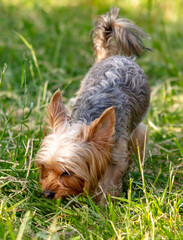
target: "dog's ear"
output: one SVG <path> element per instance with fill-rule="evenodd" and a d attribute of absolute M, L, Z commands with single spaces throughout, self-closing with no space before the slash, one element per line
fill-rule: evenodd
<path fill-rule="evenodd" d="M 67 112 L 65 107 L 62 101 L 62 98 L 60 89 L 58 89 L 54 94 L 52 97 L 48 107 L 47 113 L 49 126 L 50 126 L 52 130 L 56 130 L 60 125 L 66 121 L 67 117 Z"/>
<path fill-rule="evenodd" d="M 95 142 L 99 147 L 103 147 L 107 144 L 108 145 L 110 137 L 114 135 L 115 131 L 115 115 L 113 107 L 109 107 L 111 108 L 106 109 L 99 118 L 95 120 L 90 124 L 89 129 L 88 140 L 91 141 Z"/>

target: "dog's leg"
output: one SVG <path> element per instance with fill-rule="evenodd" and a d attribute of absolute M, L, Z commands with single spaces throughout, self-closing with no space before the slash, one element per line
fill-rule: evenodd
<path fill-rule="evenodd" d="M 109 163 L 104 177 L 100 185 L 104 193 L 108 193 L 111 195 L 115 196 L 119 196 L 121 191 L 122 185 L 122 178 L 129 166 L 130 160 L 129 162 L 128 151 L 128 140 L 127 140 L 123 137 L 121 137 L 118 141 L 113 148 L 111 155 L 111 159 L 110 163 Z"/>
<path fill-rule="evenodd" d="M 131 136 L 131 138 L 128 145 L 129 151 L 131 150 L 136 156 L 140 158 L 141 162 L 143 159 L 143 158 L 146 146 L 149 133 L 149 131 L 147 127 L 144 123 L 141 122 L 133 132 Z"/>
<path fill-rule="evenodd" d="M 130 140 L 128 140 L 123 137 L 120 138 L 118 142 L 114 147 L 111 154 L 111 160 L 108 166 L 104 177 L 103 180 L 100 185 L 104 193 L 108 193 L 111 195 L 115 196 L 119 196 L 121 191 L 122 185 L 122 178 L 127 170 L 129 168 L 133 161 L 132 154 L 131 156 L 130 150 L 132 150 L 137 156 L 139 151 L 141 160 L 143 159 L 144 149 L 146 145 L 148 136 L 148 129 L 146 125 L 142 123 L 140 123 L 136 129 L 133 132 Z"/>

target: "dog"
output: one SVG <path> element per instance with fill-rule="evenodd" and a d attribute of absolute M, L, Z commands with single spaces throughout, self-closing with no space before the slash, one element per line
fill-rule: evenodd
<path fill-rule="evenodd" d="M 40 183 L 45 197 L 49 199 L 55 199 L 70 196 L 74 196 L 81 193 L 99 196 L 99 202 L 103 197 L 104 193 L 108 193 L 112 195 L 119 195 L 122 187 L 122 178 L 132 162 L 132 156 L 129 149 L 142 156 L 146 142 L 147 127 L 141 122 L 148 112 L 150 101 L 150 90 L 146 75 L 134 60 L 134 56 L 140 56 L 144 50 L 151 50 L 144 46 L 142 40 L 148 36 L 138 27 L 133 23 L 126 19 L 118 18 L 119 8 L 113 8 L 106 14 L 99 17 L 95 23 L 95 27 L 91 33 L 92 46 L 96 57 L 96 61 L 84 78 L 78 91 L 73 109 L 70 116 L 63 103 L 60 89 L 55 92 L 48 106 L 47 114 L 49 133 L 43 140 L 36 156 L 35 161 L 40 170 Z"/>

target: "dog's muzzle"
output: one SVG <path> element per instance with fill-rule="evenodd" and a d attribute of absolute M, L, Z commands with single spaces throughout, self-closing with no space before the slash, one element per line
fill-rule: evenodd
<path fill-rule="evenodd" d="M 45 197 L 49 199 L 53 199 L 55 195 L 55 192 L 50 191 L 46 189 L 46 191 L 45 189 L 43 193 Z"/>

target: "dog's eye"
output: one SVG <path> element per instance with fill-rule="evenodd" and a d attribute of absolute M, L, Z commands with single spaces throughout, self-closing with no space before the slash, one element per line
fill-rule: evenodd
<path fill-rule="evenodd" d="M 63 177 L 68 177 L 72 175 L 67 171 L 66 171 L 60 176 Z"/>

